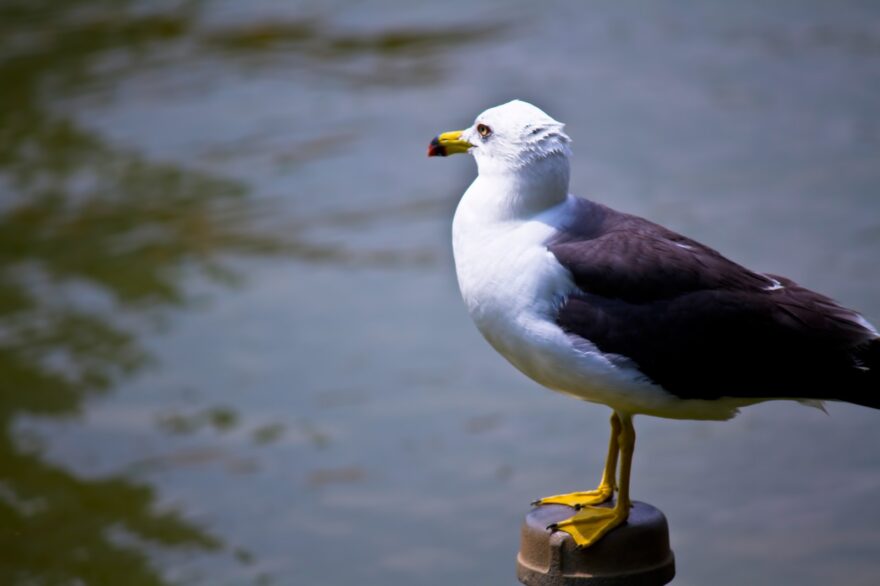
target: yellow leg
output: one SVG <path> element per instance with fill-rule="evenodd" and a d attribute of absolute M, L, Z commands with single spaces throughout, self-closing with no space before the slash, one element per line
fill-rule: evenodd
<path fill-rule="evenodd" d="M 579 548 L 585 548 L 594 544 L 614 528 L 626 522 L 631 504 L 629 490 L 632 460 L 635 440 L 635 432 L 630 416 L 621 416 L 621 431 L 619 436 L 620 462 L 619 495 L 617 501 L 614 506 L 610 508 L 589 506 L 581 508 L 570 518 L 547 527 L 552 531 L 560 530 L 570 534 L 574 539 Z"/>
<path fill-rule="evenodd" d="M 611 426 L 611 433 L 606 461 L 601 481 L 599 485 L 595 490 L 576 492 L 551 496 L 534 501 L 532 505 L 560 504 L 567 505 L 579 509 L 585 506 L 600 504 L 607 501 L 613 496 L 619 451 L 618 437 L 621 431 L 621 421 L 616 413 L 612 413 L 610 422 Z"/>

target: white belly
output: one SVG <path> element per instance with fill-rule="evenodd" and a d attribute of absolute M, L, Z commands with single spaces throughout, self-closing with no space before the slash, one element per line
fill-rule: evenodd
<path fill-rule="evenodd" d="M 457 275 L 463 299 L 477 327 L 490 344 L 519 370 L 543 386 L 590 401 L 605 404 L 623 413 L 644 413 L 670 417 L 725 419 L 733 415 L 738 404 L 729 404 L 725 401 L 683 401 L 646 380 L 636 368 L 603 353 L 590 342 L 570 336 L 555 323 L 557 309 L 569 295 L 577 291 L 570 274 L 547 249 L 546 243 L 566 213 L 567 202 L 531 219 L 521 220 L 487 221 L 477 210 L 470 209 L 467 193 L 459 206 L 453 224 L 453 244 Z"/>

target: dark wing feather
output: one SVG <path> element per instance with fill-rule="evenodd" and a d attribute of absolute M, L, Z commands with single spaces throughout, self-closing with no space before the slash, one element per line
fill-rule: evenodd
<path fill-rule="evenodd" d="M 604 352 L 624 356 L 633 361 L 647 378 L 684 399 L 715 399 L 723 396 L 757 398 L 779 397 L 836 399 L 874 405 L 880 401 L 877 370 L 878 341 L 859 322 L 858 314 L 783 277 L 757 274 L 731 261 L 710 248 L 650 222 L 581 199 L 570 224 L 547 247 L 571 273 L 581 293 L 564 300 L 556 320 L 567 333 L 587 339 Z"/>

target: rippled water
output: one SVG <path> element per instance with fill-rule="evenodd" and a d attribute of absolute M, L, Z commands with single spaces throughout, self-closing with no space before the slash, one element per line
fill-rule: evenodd
<path fill-rule="evenodd" d="M 0 584 L 512 584 L 519 522 L 535 496 L 595 485 L 605 450 L 607 410 L 546 392 L 513 371 L 474 331 L 458 297 L 449 249 L 449 225 L 457 198 L 475 173 L 470 159 L 428 160 L 424 148 L 436 132 L 466 126 L 480 110 L 515 97 L 531 100 L 564 122 L 575 141 L 572 191 L 670 225 L 755 268 L 786 274 L 880 320 L 880 11 L 874 3 L 522 2 L 168 2 L 9 0 L 0 11 Z M 788 404 L 766 404 L 724 424 L 640 419 L 633 493 L 667 512 L 678 562 L 677 584 L 874 584 L 880 571 L 880 412 L 832 404 L 828 414 Z"/>

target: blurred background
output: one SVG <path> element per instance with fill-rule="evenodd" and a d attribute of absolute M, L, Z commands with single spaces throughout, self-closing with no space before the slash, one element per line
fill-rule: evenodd
<path fill-rule="evenodd" d="M 709 244 L 753 268 L 787 275 L 880 321 L 880 8 L 875 2 L 540 2 L 268 1 L 0 0 L 0 584 L 513 585 L 519 523 L 534 497 L 595 486 L 605 452 L 608 410 L 545 391 L 513 370 L 479 337 L 459 299 L 450 250 L 450 216 L 476 169 L 470 157 L 428 160 L 425 147 L 437 132 L 466 127 L 481 110 L 516 97 L 532 101 L 563 122 L 574 141 L 572 192 L 648 217 Z M 880 571 L 880 412 L 835 403 L 822 411 L 773 402 L 749 409 L 733 422 L 717 423 L 639 419 L 633 495 L 666 511 L 679 567 L 675 584 L 875 584 Z"/>

